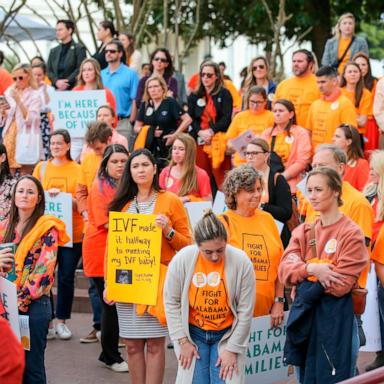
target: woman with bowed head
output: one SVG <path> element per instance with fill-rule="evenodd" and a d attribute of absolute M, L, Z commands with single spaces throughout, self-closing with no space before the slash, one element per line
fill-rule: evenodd
<path fill-rule="evenodd" d="M 39 92 L 29 64 L 18 64 L 13 68 L 12 75 L 14 82 L 4 93 L 5 98 L 0 99 L 0 126 L 3 126 L 2 133 L 3 143 L 7 149 L 10 169 L 14 174 L 18 168 L 22 175 L 32 171 L 33 166 L 23 165 L 18 164 L 15 159 L 16 151 L 16 139 L 18 134 L 25 131 L 36 134 L 40 132 L 40 116 L 41 104 Z"/>
<path fill-rule="evenodd" d="M 137 149 L 129 157 L 115 195 L 109 207 L 110 211 L 157 215 L 155 223 L 162 229 L 161 256 L 161 264 L 168 265 L 176 252 L 191 243 L 191 238 L 188 225 L 188 217 L 181 201 L 175 194 L 159 190 L 156 161 L 150 151 L 146 149 Z M 133 384 L 151 383 L 156 384 L 162 384 L 165 365 L 165 338 L 167 334 L 167 327 L 160 324 L 159 320 L 147 312 L 140 315 L 136 314 L 138 309 L 136 304 L 116 302 L 116 307 L 118 316 L 120 335 L 126 345 L 131 378 Z"/>
<path fill-rule="evenodd" d="M 284 168 L 282 174 L 288 182 L 292 194 L 296 194 L 296 185 L 300 182 L 307 167 L 310 163 L 312 150 L 310 138 L 308 131 L 296 124 L 296 117 L 294 105 L 291 101 L 284 99 L 278 99 L 273 106 L 274 121 L 274 125 L 262 133 L 261 137 L 268 141 L 272 152 L 274 152 L 281 158 Z"/>
<path fill-rule="evenodd" d="M 189 135 L 184 133 L 176 134 L 172 147 L 170 164 L 162 170 L 159 179 L 159 183 L 161 188 L 179 195 L 183 203 L 206 200 L 211 201 L 212 195 L 209 177 L 207 173 L 196 165 L 196 144 L 193 138 Z"/>
<path fill-rule="evenodd" d="M 342 204 L 342 181 L 338 173 L 333 168 L 317 168 L 308 174 L 306 186 L 310 203 L 321 216 L 313 223 L 304 223 L 294 231 L 288 247 L 285 251 L 279 267 L 279 279 L 286 286 L 296 286 L 296 294 L 288 319 L 286 344 L 284 350 L 284 363 L 300 366 L 300 383 L 312 382 L 325 383 L 335 383 L 354 376 L 356 369 L 356 362 L 352 356 L 357 356 L 359 345 L 357 326 L 354 314 L 351 291 L 356 287 L 359 276 L 366 267 L 369 259 L 362 231 L 353 221 L 340 212 L 339 208 Z"/>
<path fill-rule="evenodd" d="M 6 148 L 4 144 L 0 143 L 0 223 L 7 218 L 10 210 L 11 202 L 12 190 L 17 180 L 11 173 L 8 160 L 7 152 Z"/>
<path fill-rule="evenodd" d="M 218 65 L 211 61 L 205 61 L 200 67 L 199 85 L 197 90 L 189 95 L 188 100 L 188 111 L 192 119 L 192 127 L 191 134 L 197 142 L 197 165 L 206 170 L 211 179 L 211 183 L 214 191 L 221 188 L 224 178 L 224 173 L 231 168 L 231 158 L 225 154 L 226 150 L 226 141 L 225 134 L 231 122 L 232 108 L 232 98 L 228 90 L 224 88 L 222 76 Z"/>
<path fill-rule="evenodd" d="M 366 124 L 368 119 L 368 115 L 371 113 L 372 105 L 372 97 L 370 91 L 364 87 L 364 82 L 359 65 L 353 62 L 347 62 L 342 73 L 340 81 L 341 92 L 350 100 L 355 107 L 357 115 L 358 130 L 360 135 L 362 148 L 364 149 L 364 141 L 363 136 L 365 133 Z"/>
<path fill-rule="evenodd" d="M 247 146 L 245 154 L 247 164 L 253 166 L 262 176 L 262 184 L 263 188 L 259 207 L 266 212 L 270 213 L 275 220 L 285 223 L 289 220 L 292 215 L 292 200 L 290 188 L 285 178 L 280 174 L 273 171 L 269 165 L 270 148 L 267 141 L 261 138 L 254 138 Z M 290 232 L 287 225 L 285 224 L 280 234 L 280 235 L 284 248 L 287 246 L 290 238 Z"/>
<path fill-rule="evenodd" d="M 347 156 L 347 162 L 343 179 L 351 184 L 355 188 L 360 191 L 363 190 L 368 180 L 369 174 L 369 163 L 364 157 L 361 145 L 359 133 L 357 129 L 351 125 L 345 124 L 341 124 L 335 131 L 332 141 L 333 144 L 344 151 Z"/>
<path fill-rule="evenodd" d="M 170 264 L 165 282 L 164 301 L 168 327 L 171 339 L 173 340 L 178 361 L 177 384 L 202 384 L 230 382 L 235 383 L 245 383 L 244 359 L 247 347 L 255 297 L 255 280 L 252 264 L 244 252 L 228 244 L 226 231 L 223 225 L 212 212 L 208 210 L 195 226 L 194 235 L 195 244 L 187 247 L 178 252 Z M 218 299 L 207 302 L 207 297 L 213 297 Z M 220 316 L 214 315 L 220 312 Z"/>
<path fill-rule="evenodd" d="M 257 287 L 255 305 L 253 315 L 255 317 L 271 314 L 271 326 L 279 326 L 283 320 L 284 296 L 284 286 L 278 281 L 277 270 L 283 251 L 283 247 L 275 221 L 270 214 L 259 209 L 263 188 L 262 175 L 250 165 L 242 165 L 228 172 L 224 182 L 223 189 L 228 210 L 219 217 L 228 232 L 228 243 L 235 247 L 242 249 L 248 256 L 252 263 L 255 273 L 255 279 Z"/>
<path fill-rule="evenodd" d="M 103 306 L 101 324 L 101 342 L 102 350 L 99 360 L 103 362 L 112 370 L 118 372 L 124 372 L 128 371 L 127 363 L 123 360 L 118 350 L 119 338 L 119 328 L 117 314 L 115 305 L 109 305 L 103 301 L 104 281 L 104 263 L 108 232 L 108 206 L 112 200 L 115 194 L 117 186 L 123 174 L 124 168 L 129 156 L 126 148 L 118 143 L 107 146 L 96 177 L 88 196 L 88 224 L 85 231 L 82 250 L 84 274 L 92 279 L 96 287 Z"/>
<path fill-rule="evenodd" d="M 51 317 L 51 308 L 49 296 L 54 280 L 54 273 L 58 246 L 66 243 L 69 239 L 65 231 L 65 226 L 62 221 L 51 215 L 44 215 L 45 205 L 44 191 L 39 181 L 34 177 L 27 175 L 18 180 L 12 192 L 12 200 L 9 218 L 0 223 L 0 243 L 13 243 L 15 248 L 8 247 L 0 250 L 0 274 L 16 284 L 19 314 L 29 316 L 30 350 L 25 352 L 26 363 L 23 383 L 46 383 L 46 377 L 44 359 L 49 321 Z"/>
<path fill-rule="evenodd" d="M 226 137 L 229 141 L 227 145 L 228 149 L 233 151 L 233 148 L 231 144 L 231 139 L 235 139 L 246 131 L 250 130 L 254 135 L 259 136 L 265 130 L 273 125 L 274 120 L 273 113 L 267 109 L 267 94 L 264 88 L 259 86 L 252 86 L 246 94 L 245 101 L 245 110 L 235 115 L 230 125 L 226 134 Z M 246 161 L 236 152 L 233 159 L 234 166 L 237 166 Z"/>
<path fill-rule="evenodd" d="M 150 150 L 156 159 L 159 172 L 165 167 L 169 155 L 170 147 L 175 139 L 175 135 L 186 130 L 192 121 L 189 115 L 180 106 L 173 97 L 167 96 L 167 86 L 163 78 L 159 76 L 153 75 L 145 82 L 145 90 L 143 98 L 137 117 L 134 130 L 138 135 L 144 126 L 149 126 L 147 132 L 144 147 Z"/>
<path fill-rule="evenodd" d="M 134 35 L 128 32 L 121 32 L 118 37 L 122 44 L 123 44 L 125 56 L 126 60 L 125 59 L 125 64 L 134 70 L 139 74 L 140 74 L 142 59 L 141 53 L 135 48 L 135 40 Z"/>
<path fill-rule="evenodd" d="M 47 161 L 40 162 L 35 168 L 32 175 L 41 183 L 44 190 L 48 192 L 51 197 L 57 196 L 61 192 L 72 194 L 72 209 L 73 231 L 72 233 L 73 247 L 59 247 L 57 256 L 58 272 L 56 315 L 57 320 L 56 331 L 51 327 L 49 331 L 53 338 L 56 334 L 59 339 L 66 340 L 72 338 L 72 333 L 66 324 L 66 320 L 70 319 L 74 294 L 74 284 L 76 267 L 81 257 L 82 241 L 84 225 L 83 219 L 77 209 L 77 202 L 75 197 L 76 187 L 80 176 L 81 168 L 79 164 L 72 160 L 70 152 L 71 142 L 71 138 L 69 132 L 65 130 L 57 130 L 52 133 L 50 139 L 50 148 L 51 158 Z"/>
<path fill-rule="evenodd" d="M 115 28 L 113 22 L 108 20 L 105 20 L 100 22 L 97 28 L 96 35 L 97 40 L 101 41 L 101 45 L 98 47 L 96 52 L 93 57 L 99 64 L 101 70 L 108 66 L 105 56 L 105 49 L 107 44 L 118 36 L 118 33 Z"/>

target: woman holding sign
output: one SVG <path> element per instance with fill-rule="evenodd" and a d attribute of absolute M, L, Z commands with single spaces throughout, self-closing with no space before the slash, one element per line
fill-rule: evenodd
<path fill-rule="evenodd" d="M 68 193 L 72 195 L 72 220 L 73 224 L 72 233 L 73 247 L 59 247 L 57 258 L 58 266 L 58 278 L 56 312 L 57 323 L 56 328 L 56 335 L 61 339 L 66 340 L 71 338 L 72 334 L 66 324 L 66 320 L 70 319 L 73 299 L 74 295 L 74 278 L 77 265 L 81 257 L 82 249 L 82 241 L 84 225 L 82 216 L 78 213 L 75 195 L 76 187 L 81 171 L 80 165 L 71 159 L 70 149 L 71 145 L 71 138 L 69 132 L 65 130 L 56 130 L 51 134 L 50 141 L 50 148 L 51 158 L 47 161 L 40 162 L 35 168 L 33 174 L 41 183 L 44 190 L 53 198 L 57 196 L 61 193 Z M 50 327 L 50 337 L 55 337 L 55 331 Z M 54 209 L 51 214 L 57 214 Z"/>
<path fill-rule="evenodd" d="M 150 151 L 146 149 L 140 149 L 133 152 L 129 158 L 115 196 L 110 205 L 110 211 L 125 212 L 139 214 L 157 214 L 155 224 L 162 228 L 161 263 L 167 266 L 178 250 L 191 243 L 191 237 L 188 225 L 188 217 L 181 201 L 175 194 L 159 190 L 156 161 Z M 165 338 L 168 332 L 166 326 L 161 325 L 158 319 L 146 312 L 142 315 L 137 315 L 137 304 L 116 303 L 119 323 L 120 335 L 126 344 L 132 383 L 142 383 L 161 384 L 163 380 L 165 361 Z"/>
<path fill-rule="evenodd" d="M 9 219 L 0 223 L 0 243 L 12 243 L 16 245 L 16 252 L 12 251 L 12 247 L 0 249 L 0 265 L 6 273 L 6 277 L 15 283 L 17 290 L 19 314 L 29 316 L 30 344 L 26 351 L 26 365 L 23 383 L 46 383 L 46 378 L 44 362 L 48 324 L 51 318 L 51 308 L 49 296 L 54 280 L 54 273 L 58 246 L 66 243 L 69 239 L 65 232 L 65 226 L 62 221 L 53 216 L 44 214 L 45 206 L 44 191 L 39 181 L 31 176 L 23 176 L 18 180 L 12 193 L 12 201 Z M 4 270 L 4 264 L 8 265 Z"/>
<path fill-rule="evenodd" d="M 257 288 L 256 303 L 254 310 L 254 317 L 271 314 L 271 326 L 279 326 L 283 320 L 284 298 L 284 286 L 278 281 L 277 271 L 283 251 L 283 247 L 275 221 L 270 214 L 259 209 L 259 205 L 263 190 L 263 184 L 262 175 L 249 165 L 242 165 L 228 172 L 224 182 L 223 189 L 228 210 L 220 218 L 228 233 L 228 243 L 241 249 L 248 255 L 254 267 Z"/>
<path fill-rule="evenodd" d="M 164 293 L 164 302 L 170 336 L 174 343 L 179 362 L 176 384 L 239 383 L 244 383 L 244 358 L 247 347 L 255 297 L 255 279 L 252 265 L 245 253 L 227 243 L 227 233 L 223 225 L 212 212 L 208 211 L 196 225 L 194 231 L 195 245 L 189 246 L 180 251 L 170 263 L 166 279 Z"/>

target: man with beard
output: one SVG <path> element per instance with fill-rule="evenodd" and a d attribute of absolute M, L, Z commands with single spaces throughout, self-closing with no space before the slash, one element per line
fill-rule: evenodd
<path fill-rule="evenodd" d="M 293 53 L 292 60 L 292 68 L 293 76 L 281 82 L 277 87 L 274 99 L 275 101 L 281 99 L 288 99 L 294 104 L 295 108 L 297 124 L 306 129 L 307 115 L 308 111 L 313 101 L 317 100 L 320 96 L 319 90 L 316 82 L 316 78 L 312 71 L 315 63 L 313 53 L 305 49 L 299 49 Z"/>

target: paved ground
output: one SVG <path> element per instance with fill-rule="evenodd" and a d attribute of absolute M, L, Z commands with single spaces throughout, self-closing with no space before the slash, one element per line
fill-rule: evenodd
<path fill-rule="evenodd" d="M 90 330 L 91 318 L 91 314 L 82 314 L 74 313 L 72 319 L 67 323 L 74 335 L 72 339 L 68 341 L 55 340 L 49 341 L 46 353 L 46 365 L 48 380 L 48 384 L 124 384 L 131 384 L 129 374 L 119 373 L 114 373 L 97 360 L 100 351 L 100 347 L 99 343 L 91 344 L 80 344 L 79 338 L 88 334 Z M 165 384 L 173 384 L 176 373 L 176 362 L 173 350 L 167 350 L 166 355 L 166 361 Z M 370 353 L 360 353 L 359 360 L 359 368 L 362 373 L 364 368 L 374 357 L 374 354 Z M 294 383 L 294 380 L 288 383 Z"/>

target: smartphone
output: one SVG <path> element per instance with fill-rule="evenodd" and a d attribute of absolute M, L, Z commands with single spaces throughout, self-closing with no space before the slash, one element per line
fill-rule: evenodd
<path fill-rule="evenodd" d="M 6 98 L 4 97 L 6 96 L 0 96 L 0 105 L 6 105 L 6 109 L 9 109 L 10 107 L 8 102 Z"/>
<path fill-rule="evenodd" d="M 13 256 L 13 261 L 5 271 L 7 275 L 4 277 L 8 280 L 12 282 L 16 280 L 15 264 L 15 260 Z M 0 245 L 0 249 L 11 248 L 11 252 L 15 257 L 16 249 L 16 244 L 12 243 L 3 243 L 1 244 Z"/>

